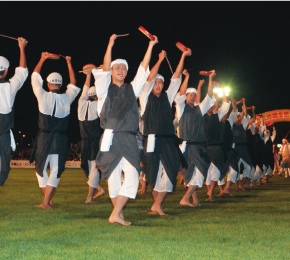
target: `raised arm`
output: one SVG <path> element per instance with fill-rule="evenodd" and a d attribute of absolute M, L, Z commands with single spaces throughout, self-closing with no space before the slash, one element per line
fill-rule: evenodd
<path fill-rule="evenodd" d="M 18 37 L 18 43 L 20 50 L 20 58 L 19 67 L 27 68 L 26 60 L 25 49 L 26 46 L 28 42 L 26 41 L 27 40 L 21 37 Z"/>
<path fill-rule="evenodd" d="M 245 117 L 247 116 L 247 110 L 245 100 L 245 98 L 243 98 L 243 101 L 242 110 Z"/>
<path fill-rule="evenodd" d="M 204 78 L 203 80 L 199 80 L 199 83 L 197 88 L 197 92 L 196 99 L 195 103 L 198 104 L 201 102 L 201 88 L 203 85 L 205 81 Z"/>
<path fill-rule="evenodd" d="M 253 121 L 253 122 L 256 121 L 255 107 L 253 105 L 252 109 Z"/>
<path fill-rule="evenodd" d="M 182 72 L 185 77 L 185 78 L 180 88 L 180 96 L 182 96 L 186 94 L 186 91 L 188 86 L 189 76 L 190 76 L 186 69 Z"/>
<path fill-rule="evenodd" d="M 117 37 L 116 33 L 115 35 L 114 33 L 110 38 L 107 48 L 104 58 L 103 65 L 103 71 L 110 71 L 111 67 L 112 55 L 112 49 L 114 45 L 115 41 Z"/>
<path fill-rule="evenodd" d="M 86 73 L 86 78 L 85 85 L 88 87 L 90 87 L 91 78 L 91 74 L 92 70 L 88 70 L 83 72 L 85 75 Z"/>
<path fill-rule="evenodd" d="M 219 99 L 218 95 L 215 95 L 216 99 L 215 105 L 214 108 L 213 113 L 217 113 L 218 112 L 219 104 Z"/>
<path fill-rule="evenodd" d="M 156 45 L 158 43 L 158 39 L 157 36 L 154 35 L 154 41 L 151 40 L 149 43 L 149 45 L 146 52 L 142 62 L 142 66 L 146 72 L 147 68 L 148 70 L 150 60 L 151 60 L 152 51 L 155 44 Z"/>
<path fill-rule="evenodd" d="M 34 72 L 36 72 L 40 74 L 42 66 L 43 66 L 43 64 L 45 61 L 49 56 L 48 52 L 42 52 L 41 57 L 39 61 L 34 70 Z"/>
<path fill-rule="evenodd" d="M 159 55 L 159 58 L 157 62 L 152 69 L 151 68 L 150 74 L 147 80 L 148 82 L 152 82 L 155 78 L 158 73 L 160 66 L 162 62 L 166 56 L 166 53 L 163 49 Z M 142 64 L 143 66 L 143 63 Z"/>
<path fill-rule="evenodd" d="M 75 85 L 76 85 L 76 80 L 75 75 L 71 62 L 71 58 L 70 56 L 66 56 L 66 59 L 69 72 L 70 84 Z"/>
<path fill-rule="evenodd" d="M 182 72 L 184 67 L 184 63 L 185 57 L 193 55 L 192 54 L 192 53 L 191 49 L 186 50 L 188 51 L 183 52 L 181 58 L 177 67 L 174 74 L 174 78 L 172 79 L 178 79 L 180 76 Z"/>
<path fill-rule="evenodd" d="M 215 70 L 212 70 L 212 72 L 209 76 L 208 92 L 209 97 L 212 98 L 213 94 L 213 87 L 212 80 L 215 76 L 216 75 Z"/>

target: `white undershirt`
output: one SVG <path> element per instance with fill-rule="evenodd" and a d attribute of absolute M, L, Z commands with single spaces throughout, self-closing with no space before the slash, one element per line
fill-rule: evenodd
<path fill-rule="evenodd" d="M 211 99 L 208 93 L 201 103 L 197 104 L 199 107 L 201 111 L 202 116 L 206 114 L 209 109 L 215 104 L 216 100 L 214 94 Z M 176 95 L 175 99 L 176 105 L 176 110 L 178 121 L 182 116 L 184 111 L 186 98 L 186 94 L 180 96 L 180 92 Z"/>
<path fill-rule="evenodd" d="M 89 87 L 85 85 L 84 84 L 83 90 L 78 102 L 78 119 L 81 121 L 85 121 L 86 119 L 86 114 L 88 110 L 88 115 L 87 120 L 90 121 L 94 120 L 98 118 L 98 110 L 97 112 L 98 105 L 98 101 L 88 101 L 88 95 Z"/>
<path fill-rule="evenodd" d="M 139 100 L 140 100 L 141 113 L 141 117 L 144 114 L 148 100 L 148 98 L 155 84 L 156 80 L 156 78 L 154 78 L 154 80 L 150 82 L 146 81 L 146 82 Z M 180 75 L 180 77 L 176 79 L 174 79 L 174 74 L 171 79 L 170 84 L 167 90 L 166 91 L 168 99 L 170 105 L 171 107 L 174 100 L 174 98 L 181 84 L 182 75 Z"/>
<path fill-rule="evenodd" d="M 11 113 L 14 102 L 17 91 L 22 87 L 24 83 L 28 76 L 28 68 L 18 67 L 15 69 L 15 73 L 13 77 L 9 80 L 11 82 L 1 83 L 0 84 L 0 113 L 2 114 L 6 114 Z"/>
<path fill-rule="evenodd" d="M 93 68 L 92 73 L 95 79 L 96 92 L 98 97 L 98 112 L 100 113 L 108 93 L 108 89 L 110 85 L 111 81 L 111 71 L 99 71 Z M 145 83 L 150 73 L 149 68 L 147 68 L 146 72 L 145 70 L 142 66 L 142 62 L 138 69 L 137 73 L 135 77 L 131 83 L 136 99 L 140 96 Z"/>
<path fill-rule="evenodd" d="M 54 105 L 55 107 L 55 112 L 54 116 L 58 118 L 64 118 L 70 114 L 70 106 L 80 91 L 81 89 L 72 84 L 68 84 L 66 92 L 63 94 L 59 94 L 51 92 L 47 92 L 47 91 L 43 89 L 43 82 L 42 78 L 39 73 L 33 71 L 31 78 L 31 82 L 33 90 L 38 102 L 39 111 L 43 114 L 53 116 Z"/>

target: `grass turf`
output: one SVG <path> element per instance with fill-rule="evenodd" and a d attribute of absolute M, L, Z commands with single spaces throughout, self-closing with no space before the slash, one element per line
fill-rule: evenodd
<path fill-rule="evenodd" d="M 38 186 L 34 169 L 12 169 L 4 186 L 0 188 L 0 259 L 124 259 L 258 259 L 290 259 L 290 207 L 289 203 L 290 191 L 290 180 L 283 177 L 274 176 L 271 183 L 250 191 L 237 193 L 233 191 L 235 198 L 217 198 L 215 202 L 203 202 L 206 198 L 206 188 L 198 189 L 198 195 L 201 201 L 201 207 L 195 208 L 189 208 L 178 205 L 180 200 L 184 194 L 184 188 L 178 185 L 174 193 L 168 195 L 164 204 L 164 209 L 170 216 L 147 215 L 152 203 L 149 186 L 145 195 L 138 195 L 136 200 L 130 200 L 124 212 L 126 220 L 130 221 L 134 224 L 130 227 L 108 224 L 108 218 L 112 209 L 107 190 L 107 185 L 101 180 L 101 185 L 106 189 L 106 195 L 98 199 L 96 204 L 84 204 L 88 190 L 85 176 L 81 170 L 67 170 L 63 173 L 60 184 L 54 197 L 55 210 L 44 210 L 33 206 L 42 202 L 43 196 Z M 215 194 L 219 193 L 216 187 Z"/>

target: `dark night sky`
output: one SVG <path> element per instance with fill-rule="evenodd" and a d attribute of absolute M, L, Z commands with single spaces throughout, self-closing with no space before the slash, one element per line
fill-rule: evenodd
<path fill-rule="evenodd" d="M 37 103 L 30 84 L 30 76 L 43 51 L 71 56 L 77 79 L 77 85 L 82 88 L 86 75 L 77 73 L 87 63 L 101 64 L 109 38 L 113 33 L 120 34 L 131 33 L 128 37 L 118 38 L 113 50 L 113 58 L 126 58 L 129 64 L 129 71 L 125 82 L 131 82 L 139 64 L 142 60 L 148 45 L 149 40 L 137 29 L 141 25 L 158 37 L 159 43 L 154 49 L 150 66 L 151 68 L 157 60 L 158 54 L 163 48 L 166 52 L 174 70 L 177 66 L 181 53 L 174 44 L 178 41 L 191 48 L 194 54 L 186 60 L 185 68 L 191 68 L 190 85 L 196 87 L 199 79 L 198 71 L 215 69 L 217 74 L 215 80 L 230 85 L 236 99 L 246 97 L 248 106 L 256 105 L 257 114 L 271 110 L 289 108 L 289 82 L 288 78 L 290 65 L 289 36 L 290 29 L 289 12 L 290 2 L 1 2 L 1 34 L 17 37 L 25 37 L 29 42 L 26 49 L 29 77 L 15 99 L 15 134 L 21 129 L 29 139 L 34 138 L 38 130 L 37 121 L 38 112 Z M 19 63 L 19 51 L 16 41 L 0 37 L 1 54 L 10 60 L 9 78 L 13 75 L 14 69 Z M 44 80 L 50 72 L 56 71 L 62 74 L 65 86 L 69 81 L 66 63 L 62 57 L 59 61 L 46 60 L 41 73 Z M 77 115 L 77 100 L 72 104 L 69 132 L 70 142 L 76 142 L 80 139 Z M 283 138 L 290 128 L 290 123 L 277 123 L 278 139 Z M 165 85 L 167 87 L 171 73 L 165 60 L 159 72 L 165 76 Z"/>

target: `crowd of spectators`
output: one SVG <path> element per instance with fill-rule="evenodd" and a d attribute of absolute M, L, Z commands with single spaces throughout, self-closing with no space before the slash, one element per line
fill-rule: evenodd
<path fill-rule="evenodd" d="M 30 160 L 31 155 L 32 151 L 32 148 L 18 148 L 20 149 L 16 149 L 16 151 L 12 151 L 11 156 L 11 160 Z M 80 154 L 77 153 L 72 150 L 70 150 L 67 159 L 69 161 L 80 161 Z"/>

